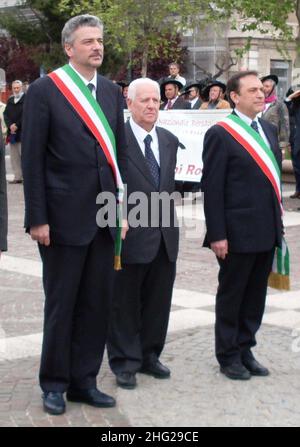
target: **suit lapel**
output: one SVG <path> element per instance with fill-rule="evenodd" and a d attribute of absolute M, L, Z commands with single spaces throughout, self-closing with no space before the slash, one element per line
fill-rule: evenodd
<path fill-rule="evenodd" d="M 170 152 L 167 147 L 169 144 L 169 142 L 165 135 L 159 127 L 156 128 L 157 132 L 159 145 L 160 165 L 160 191 L 164 191 L 164 180 L 168 180 L 168 178 L 170 174 L 169 170 L 170 164 Z"/>
<path fill-rule="evenodd" d="M 155 183 L 152 175 L 149 169 L 148 165 L 139 145 L 135 137 L 128 120 L 125 125 L 127 142 L 128 146 L 128 155 L 133 163 L 140 171 L 143 175 L 151 184 L 151 185 L 155 187 Z"/>
<path fill-rule="evenodd" d="M 262 128 L 270 144 L 270 146 L 272 149 L 273 150 L 276 146 L 276 142 L 274 138 L 274 135 L 269 131 L 268 127 L 263 119 L 261 120 L 259 117 L 259 121 Z"/>

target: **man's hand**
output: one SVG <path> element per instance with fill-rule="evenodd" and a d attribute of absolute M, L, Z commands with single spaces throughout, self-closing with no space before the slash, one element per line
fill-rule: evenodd
<path fill-rule="evenodd" d="M 126 236 L 126 234 L 129 228 L 128 223 L 129 222 L 125 219 L 122 220 L 122 225 L 121 236 L 122 240 L 124 240 Z"/>
<path fill-rule="evenodd" d="M 42 225 L 31 227 L 30 230 L 30 234 L 32 239 L 38 242 L 42 245 L 49 246 L 50 244 L 50 228 L 48 224 L 44 224 L 46 225 Z"/>
<path fill-rule="evenodd" d="M 228 241 L 226 240 L 220 240 L 222 241 L 218 241 L 211 243 L 211 247 L 212 251 L 216 254 L 216 256 L 222 259 L 226 259 L 225 258 L 228 253 Z"/>
<path fill-rule="evenodd" d="M 300 90 L 298 90 L 296 91 L 290 95 L 288 96 L 288 100 L 289 99 L 291 100 L 296 98 L 300 96 Z"/>

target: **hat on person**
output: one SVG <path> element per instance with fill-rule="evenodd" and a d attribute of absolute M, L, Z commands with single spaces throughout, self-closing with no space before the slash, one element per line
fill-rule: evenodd
<path fill-rule="evenodd" d="M 268 74 L 270 75 L 267 75 L 263 77 L 260 79 L 262 83 L 268 80 L 269 80 L 269 79 L 274 81 L 277 86 L 278 82 L 279 81 L 277 76 L 272 74 Z"/>
<path fill-rule="evenodd" d="M 224 94 L 226 90 L 226 85 L 223 83 L 217 80 L 216 80 L 209 82 L 209 83 L 206 87 L 205 86 L 202 92 L 204 99 L 205 97 L 207 101 L 209 97 L 209 95 L 210 89 L 215 86 L 217 86 L 221 88 Z"/>
<path fill-rule="evenodd" d="M 117 81 L 116 84 L 120 86 L 122 89 L 129 86 L 129 82 L 125 81 Z"/>
<path fill-rule="evenodd" d="M 188 94 L 191 88 L 194 87 L 198 88 L 199 92 L 200 92 L 203 86 L 203 85 L 204 84 L 199 81 L 194 81 L 190 83 L 185 86 L 184 91 L 185 94 Z"/>
<path fill-rule="evenodd" d="M 161 93 L 161 97 L 163 101 L 166 100 L 165 93 L 165 86 L 168 84 L 173 84 L 177 86 L 180 91 L 183 87 L 183 84 L 177 80 L 170 78 L 164 78 L 161 83 L 160 86 Z"/>

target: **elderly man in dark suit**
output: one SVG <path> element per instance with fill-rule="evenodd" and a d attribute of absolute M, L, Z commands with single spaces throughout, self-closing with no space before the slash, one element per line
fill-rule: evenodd
<path fill-rule="evenodd" d="M 1 252 L 7 251 L 7 222 L 8 218 L 7 207 L 7 200 L 6 181 L 5 158 L 5 152 L 3 140 L 2 135 L 1 124 L 0 122 L 0 258 L 1 256 Z"/>
<path fill-rule="evenodd" d="M 279 199 L 281 155 L 278 143 L 276 128 L 264 120 L 257 119 L 257 115 L 264 107 L 264 97 L 262 84 L 255 71 L 236 73 L 227 84 L 228 95 L 234 107 L 234 113 L 207 131 L 204 141 L 202 189 L 204 193 L 204 207 L 207 229 L 204 245 L 210 247 L 217 257 L 220 266 L 219 277 L 219 285 L 216 298 L 216 355 L 221 367 L 221 372 L 231 379 L 244 380 L 250 379 L 251 375 L 266 376 L 270 372 L 255 360 L 251 350 L 256 344 L 255 335 L 261 324 L 265 305 L 268 277 L 271 270 L 275 246 L 280 246 L 282 233 L 281 206 Z M 271 179 L 263 168 L 268 165 L 269 172 L 275 172 Z"/>
<path fill-rule="evenodd" d="M 137 79 L 130 84 L 128 94 L 128 106 L 132 116 L 125 126 L 128 149 L 128 163 L 126 179 L 128 190 L 128 204 L 132 203 L 129 196 L 136 194 L 142 195 L 145 199 L 140 221 L 136 222 L 131 218 L 134 207 L 129 205 L 128 216 L 129 228 L 122 250 L 122 270 L 116 273 L 115 295 L 108 347 L 109 363 L 119 386 L 130 389 L 136 387 L 136 372 L 141 372 L 162 379 L 170 377 L 170 370 L 160 362 L 159 358 L 164 346 L 168 325 L 178 248 L 179 231 L 176 222 L 176 213 L 173 200 L 169 201 L 170 206 L 165 206 L 158 198 L 159 194 L 164 193 L 168 201 L 175 188 L 174 178 L 178 145 L 178 139 L 172 133 L 155 125 L 158 116 L 160 100 L 159 84 L 149 79 Z"/>
<path fill-rule="evenodd" d="M 25 204 L 25 225 L 32 238 L 38 242 L 43 265 L 43 281 L 46 299 L 45 306 L 44 336 L 40 372 L 40 385 L 43 390 L 44 410 L 52 414 L 61 414 L 66 410 L 63 394 L 66 390 L 68 401 L 83 402 L 99 408 L 115 406 L 115 399 L 97 390 L 96 379 L 102 360 L 106 339 L 110 305 L 112 296 L 115 228 L 99 228 L 96 222 L 97 209 L 96 198 L 100 192 L 107 191 L 114 195 L 122 186 L 118 165 L 124 169 L 126 144 L 124 131 L 123 100 L 120 88 L 96 73 L 103 60 L 103 25 L 97 17 L 85 15 L 74 17 L 67 22 L 62 32 L 62 42 L 70 63 L 49 75 L 36 81 L 30 86 L 25 103 L 23 127 L 23 161 Z"/>

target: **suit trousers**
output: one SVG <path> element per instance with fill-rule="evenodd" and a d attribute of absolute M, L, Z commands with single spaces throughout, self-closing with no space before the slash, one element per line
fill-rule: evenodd
<path fill-rule="evenodd" d="M 18 142 L 13 144 L 9 144 L 10 155 L 11 165 L 14 176 L 14 180 L 18 181 L 23 179 L 21 164 L 21 142 Z"/>
<path fill-rule="evenodd" d="M 45 294 L 44 323 L 44 329 L 40 373 L 40 384 L 43 391 L 51 391 L 64 392 L 70 387 L 81 389 L 88 389 L 96 386 L 96 377 L 100 368 L 106 341 L 109 316 L 113 292 L 113 275 L 114 245 L 108 229 L 99 229 L 91 243 L 85 246 L 65 246 L 61 245 L 39 246 L 40 253 L 43 263 L 43 282 Z"/>
<path fill-rule="evenodd" d="M 115 374 L 122 372 L 136 372 L 144 365 L 157 361 L 164 347 L 168 326 L 174 280 L 175 280 L 176 262 L 170 262 L 164 244 L 162 240 L 158 253 L 152 262 L 144 264 L 124 264 L 122 270 L 116 273 L 116 277 L 113 308 L 111 323 L 107 345 L 110 367 Z"/>
<path fill-rule="evenodd" d="M 261 324 L 264 311 L 266 298 L 268 277 L 271 271 L 274 254 L 274 248 L 272 250 L 260 253 L 243 254 L 229 253 L 224 260 L 217 258 L 220 266 L 219 275 L 219 284 L 216 299 L 215 344 L 217 361 L 223 366 L 227 366 L 235 362 L 239 362 L 244 358 L 252 356 L 250 349 L 256 345 L 255 335 Z"/>

